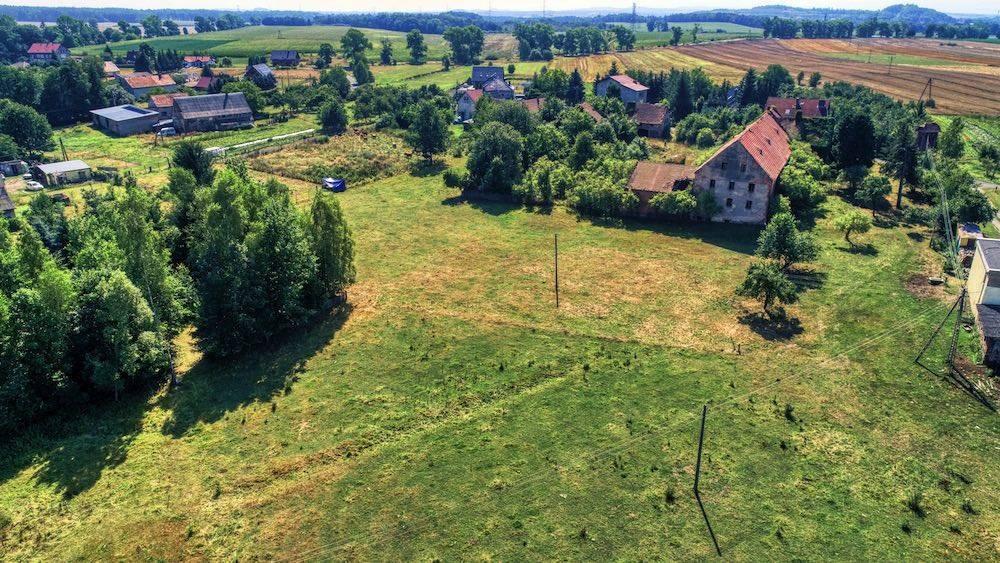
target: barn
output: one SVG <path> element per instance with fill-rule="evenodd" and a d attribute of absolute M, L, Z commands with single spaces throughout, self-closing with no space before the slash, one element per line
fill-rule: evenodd
<path fill-rule="evenodd" d="M 153 127 L 160 119 L 160 114 L 155 110 L 141 108 L 131 104 L 122 105 L 94 110 L 90 110 L 93 125 L 101 129 L 119 136 L 128 136 L 151 131 Z"/>
<path fill-rule="evenodd" d="M 174 98 L 173 125 L 177 131 L 183 133 L 198 131 L 207 131 L 228 130 L 252 127 L 253 123 L 253 113 L 243 93 L 237 92 L 198 96 Z"/>
<path fill-rule="evenodd" d="M 92 171 L 89 165 L 82 161 L 78 160 L 73 160 L 44 164 L 38 164 L 32 167 L 32 173 L 35 178 L 45 186 L 57 186 L 65 184 L 87 181 L 92 177 Z"/>

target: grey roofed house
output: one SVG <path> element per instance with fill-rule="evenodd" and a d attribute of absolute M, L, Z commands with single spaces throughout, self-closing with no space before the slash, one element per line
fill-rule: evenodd
<path fill-rule="evenodd" d="M 161 118 L 157 111 L 141 108 L 131 104 L 91 110 L 93 125 L 121 136 L 126 136 L 146 132 L 152 129 L 154 124 Z"/>
<path fill-rule="evenodd" d="M 179 132 L 225 130 L 252 126 L 253 120 L 253 113 L 243 93 L 239 92 L 179 98 L 174 99 L 174 125 Z"/>
<path fill-rule="evenodd" d="M 504 71 L 502 67 L 496 66 L 475 66 L 472 68 L 471 83 L 475 88 L 482 88 L 483 85 L 496 78 L 503 80 L 504 76 Z"/>
<path fill-rule="evenodd" d="M 90 179 L 92 172 L 90 166 L 84 162 L 79 160 L 71 160 L 45 164 L 38 164 L 33 167 L 33 175 L 44 184 L 48 186 L 84 181 Z"/>
<path fill-rule="evenodd" d="M 297 66 L 300 61 L 300 57 L 298 51 L 294 50 L 272 50 L 270 55 L 271 63 L 277 66 Z"/>
<path fill-rule="evenodd" d="M 484 85 L 482 89 L 485 94 L 493 99 L 504 100 L 509 100 L 514 98 L 514 90 L 512 86 L 501 78 L 493 78 Z"/>

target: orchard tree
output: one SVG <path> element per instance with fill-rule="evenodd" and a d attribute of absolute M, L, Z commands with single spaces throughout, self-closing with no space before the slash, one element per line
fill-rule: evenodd
<path fill-rule="evenodd" d="M 994 143 L 980 147 L 978 153 L 978 157 L 981 165 L 987 177 L 993 180 L 1000 171 L 1000 146 Z"/>
<path fill-rule="evenodd" d="M 856 198 L 872 211 L 872 217 L 875 217 L 876 211 L 885 204 L 885 199 L 891 192 L 891 186 L 889 181 L 886 177 L 879 175 L 871 175 L 864 179 L 860 187 L 855 194 Z"/>
<path fill-rule="evenodd" d="M 342 101 L 338 98 L 333 98 L 321 107 L 319 117 L 322 128 L 326 131 L 333 134 L 340 134 L 345 132 L 347 127 L 348 121 L 346 110 Z"/>
<path fill-rule="evenodd" d="M 382 65 L 386 66 L 394 64 L 394 60 L 392 44 L 389 38 L 385 37 L 381 39 L 380 62 Z"/>
<path fill-rule="evenodd" d="M 857 210 L 850 210 L 840 215 L 834 219 L 834 226 L 845 235 L 845 240 L 850 244 L 851 248 L 855 248 L 857 244 L 850 238 L 854 234 L 862 234 L 868 232 L 872 226 L 872 221 L 869 216 Z"/>
<path fill-rule="evenodd" d="M 815 260 L 818 255 L 818 248 L 814 238 L 808 233 L 800 232 L 796 226 L 794 217 L 789 213 L 779 213 L 773 216 L 759 237 L 756 254 L 762 258 L 773 259 L 780 265 L 782 270 L 786 271 L 797 262 L 809 262 Z"/>
<path fill-rule="evenodd" d="M 524 147 L 522 135 L 509 125 L 499 122 L 492 122 L 485 125 L 481 130 L 470 150 L 467 165 L 469 173 L 469 185 L 479 190 L 506 193 L 520 180 L 522 173 L 521 163 Z"/>
<path fill-rule="evenodd" d="M 372 49 L 372 42 L 359 30 L 354 28 L 350 28 L 341 39 L 341 50 L 345 59 L 352 62 L 364 57 L 367 50 Z"/>
<path fill-rule="evenodd" d="M 764 313 L 770 314 L 772 305 L 776 302 L 787 304 L 793 303 L 798 299 L 795 286 L 775 263 L 768 261 L 759 261 L 751 264 L 749 268 L 745 279 L 736 291 L 737 295 L 759 300 L 762 304 Z"/>
<path fill-rule="evenodd" d="M 952 120 L 941 134 L 938 146 L 941 155 L 947 158 L 958 159 L 963 155 L 965 146 L 963 138 L 964 126 L 964 122 L 961 117 L 957 117 Z"/>

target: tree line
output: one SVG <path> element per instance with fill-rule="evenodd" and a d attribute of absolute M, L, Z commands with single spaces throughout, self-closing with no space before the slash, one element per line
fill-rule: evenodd
<path fill-rule="evenodd" d="M 335 199 L 318 193 L 306 213 L 293 206 L 287 187 L 275 181 L 260 182 L 250 177 L 244 165 L 236 164 L 215 173 L 210 158 L 198 144 L 183 142 L 176 147 L 167 185 L 156 195 L 138 185 L 132 176 L 105 193 L 86 190 L 82 212 L 68 219 L 62 206 L 43 193 L 35 196 L 25 214 L 12 225 L 0 219 L 0 385 L 0 434 L 14 432 L 38 417 L 164 382 L 171 375 L 174 337 L 192 324 L 201 350 L 213 357 L 228 357 L 244 353 L 304 324 L 343 299 L 343 289 L 354 280 L 353 244 L 349 228 Z"/>

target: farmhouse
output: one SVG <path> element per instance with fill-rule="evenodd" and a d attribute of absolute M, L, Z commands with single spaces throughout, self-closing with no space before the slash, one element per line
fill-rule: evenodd
<path fill-rule="evenodd" d="M 253 113 L 243 93 L 238 92 L 188 97 L 179 97 L 174 99 L 174 110 L 173 117 L 175 130 L 182 132 L 228 130 L 251 127 L 253 123 Z"/>
<path fill-rule="evenodd" d="M 967 279 L 967 293 L 979 330 L 986 365 L 993 368 L 1000 367 L 1000 239 L 979 238 L 976 242 L 976 247 Z"/>
<path fill-rule="evenodd" d="M 216 61 L 214 57 L 209 55 L 186 55 L 183 60 L 183 66 L 190 68 L 201 68 L 207 65 L 214 65 Z"/>
<path fill-rule="evenodd" d="M 301 60 L 298 51 L 294 50 L 272 50 L 270 56 L 270 60 L 272 65 L 280 67 L 294 67 L 298 66 Z"/>
<path fill-rule="evenodd" d="M 141 108 L 131 104 L 128 104 L 100 109 L 91 110 L 92 121 L 95 126 L 119 136 L 127 136 L 150 131 L 160 119 L 160 114 L 155 110 Z"/>
<path fill-rule="evenodd" d="M 29 48 L 27 52 L 29 61 L 33 64 L 46 64 L 60 61 L 69 57 L 69 50 L 64 47 L 59 43 L 44 42 L 46 43 L 33 43 Z"/>
<path fill-rule="evenodd" d="M 171 76 L 163 74 L 152 74 L 143 72 L 125 75 L 119 74 L 118 77 L 120 83 L 129 93 L 138 98 L 148 95 L 152 90 L 161 89 L 167 92 L 172 92 L 177 90 L 178 86 Z"/>
<path fill-rule="evenodd" d="M 694 189 L 698 191 L 705 190 L 713 194 L 721 209 L 711 220 L 716 221 L 739 223 L 764 224 L 767 220 L 769 204 L 775 189 L 775 184 L 791 153 L 788 136 L 771 111 L 767 111 L 735 137 L 721 147 L 695 171 Z"/>
<path fill-rule="evenodd" d="M 267 65 L 263 63 L 253 65 L 249 65 L 243 77 L 253 82 L 262 89 L 267 90 L 273 88 L 276 84 L 276 78 L 271 68 Z"/>
<path fill-rule="evenodd" d="M 169 94 L 161 94 L 151 95 L 148 104 L 149 109 L 158 112 L 161 120 L 172 119 L 173 117 L 174 100 L 179 97 L 187 97 L 189 94 L 182 92 L 177 92 Z"/>
<path fill-rule="evenodd" d="M 938 139 L 941 129 L 937 123 L 933 122 L 928 122 L 916 129 L 917 135 L 917 142 L 918 150 L 924 151 L 925 150 L 937 148 Z"/>
<path fill-rule="evenodd" d="M 470 89 L 464 91 L 457 103 L 457 113 L 460 120 L 464 122 L 472 119 L 475 113 L 478 100 L 482 97 L 484 91 L 477 89 Z"/>
<path fill-rule="evenodd" d="M 509 83 L 501 78 L 494 78 L 483 85 L 482 91 L 489 97 L 496 100 L 510 100 L 514 99 L 514 90 Z"/>
<path fill-rule="evenodd" d="M 638 135 L 643 137 L 662 138 L 665 133 L 669 133 L 670 123 L 669 115 L 667 107 L 663 105 L 640 102 L 636 104 L 636 108 L 633 118 L 637 125 Z"/>
<path fill-rule="evenodd" d="M 594 91 L 595 95 L 606 97 L 610 88 L 617 87 L 620 99 L 628 106 L 642 102 L 646 102 L 648 88 L 627 75 L 616 75 L 607 77 L 597 82 L 594 86 Z"/>
<path fill-rule="evenodd" d="M 787 98 L 770 97 L 766 100 L 765 109 L 772 111 L 781 126 L 790 134 L 796 133 L 798 125 L 803 119 L 819 119 L 829 117 L 830 102 L 826 99 Z"/>
<path fill-rule="evenodd" d="M 639 206 L 636 214 L 641 217 L 646 217 L 654 214 L 654 210 L 650 208 L 650 200 L 657 195 L 687 189 L 695 177 L 695 169 L 686 165 L 657 163 L 648 161 L 639 161 L 633 171 L 628 183 L 628 188 L 639 198 Z"/>
<path fill-rule="evenodd" d="M 45 186 L 56 186 L 65 184 L 85 181 L 90 179 L 92 175 L 91 167 L 84 162 L 79 160 L 72 160 L 46 164 L 38 164 L 32 167 L 32 175 Z"/>
<path fill-rule="evenodd" d="M 0 185 L 0 216 L 11 218 L 14 216 L 15 207 L 4 185 Z M 3 183 L 2 177 L 0 177 L 0 183 Z"/>
<path fill-rule="evenodd" d="M 504 71 L 502 67 L 496 66 L 474 66 L 472 69 L 470 84 L 475 88 L 482 89 L 486 83 L 494 79 L 504 80 Z"/>
<path fill-rule="evenodd" d="M 114 62 L 110 61 L 104 61 L 103 66 L 103 71 L 106 78 L 112 78 L 121 71 L 119 68 Z"/>

